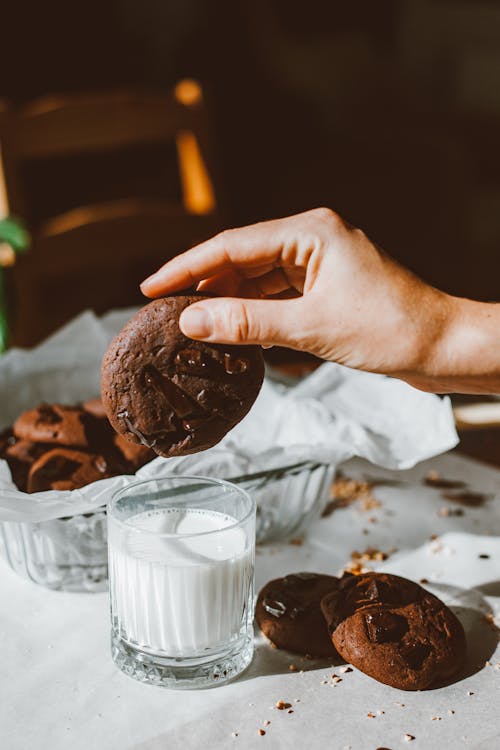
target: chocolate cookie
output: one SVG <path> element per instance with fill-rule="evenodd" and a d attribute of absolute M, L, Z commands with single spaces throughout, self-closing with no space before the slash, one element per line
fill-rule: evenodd
<path fill-rule="evenodd" d="M 86 412 L 90 414 L 94 417 L 98 419 L 106 419 L 106 414 L 101 398 L 97 397 L 98 398 L 91 399 L 87 401 L 82 404 L 82 409 Z"/>
<path fill-rule="evenodd" d="M 106 460 L 99 455 L 63 448 L 56 448 L 44 454 L 32 465 L 28 476 L 27 489 L 29 493 L 50 490 L 74 490 L 96 481 L 110 476 Z"/>
<path fill-rule="evenodd" d="M 124 436 L 114 433 L 113 442 L 120 455 L 125 460 L 128 470 L 135 471 L 149 461 L 157 457 L 153 450 L 141 444 L 133 443 Z"/>
<path fill-rule="evenodd" d="M 88 438 L 86 428 L 89 421 L 88 416 L 80 407 L 74 406 L 51 405 L 43 403 L 36 408 L 25 412 L 15 421 L 13 428 L 15 436 L 20 439 L 36 443 L 49 443 L 84 448 L 88 446 Z"/>
<path fill-rule="evenodd" d="M 140 310 L 113 340 L 104 358 L 102 369 L 102 397 L 108 418 L 116 431 L 136 443 L 141 443 L 163 456 L 182 455 L 204 450 L 214 445 L 248 413 L 261 387 L 264 371 L 262 352 L 258 346 L 226 346 L 193 341 L 182 334 L 178 325 L 179 316 L 187 306 L 204 298 L 200 296 L 174 296 L 153 301 Z"/>
<path fill-rule="evenodd" d="M 357 576 L 347 575 L 342 578 L 337 589 L 323 598 L 321 605 L 334 646 L 342 657 L 362 671 L 381 682 L 403 690 L 421 690 L 449 677 L 456 672 L 463 662 L 466 646 L 464 630 L 457 618 L 443 602 L 412 581 L 391 574 L 379 573 L 368 573 Z"/>
<path fill-rule="evenodd" d="M 337 589 L 339 579 L 332 576 L 312 573 L 298 573 L 270 581 L 260 592 L 257 600 L 255 616 L 258 624 L 264 634 L 275 646 L 296 653 L 318 657 L 336 655 L 320 606 L 320 602 L 326 594 Z"/>

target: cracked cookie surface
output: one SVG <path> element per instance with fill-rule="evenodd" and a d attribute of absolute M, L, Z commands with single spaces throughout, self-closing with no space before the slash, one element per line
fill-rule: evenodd
<path fill-rule="evenodd" d="M 179 315 L 189 305 L 204 298 L 195 294 L 156 299 L 139 311 L 113 340 L 104 357 L 102 368 L 102 399 L 108 418 L 116 432 L 133 442 L 143 444 L 163 456 L 182 455 L 204 450 L 214 445 L 247 414 L 259 392 L 264 377 L 264 364 L 260 347 L 210 344 L 189 339 L 183 335 L 178 326 Z"/>

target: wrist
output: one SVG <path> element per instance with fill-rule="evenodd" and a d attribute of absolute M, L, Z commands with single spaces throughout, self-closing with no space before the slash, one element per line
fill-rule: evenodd
<path fill-rule="evenodd" d="M 434 335 L 428 342 L 419 372 L 413 382 L 417 387 L 439 393 L 455 392 L 470 393 L 500 393 L 500 304 L 479 302 L 438 292 L 440 296 L 439 303 L 432 311 L 434 322 Z"/>

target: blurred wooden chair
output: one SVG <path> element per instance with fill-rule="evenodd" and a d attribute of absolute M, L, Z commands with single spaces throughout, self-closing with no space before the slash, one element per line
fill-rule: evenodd
<path fill-rule="evenodd" d="M 209 151 L 206 119 L 200 86 L 194 81 L 181 81 L 172 93 L 125 91 L 43 98 L 17 110 L 4 105 L 0 110 L 0 145 L 1 153 L 0 210 L 25 218 L 30 226 L 30 213 L 23 176 L 27 165 L 43 160 L 49 165 L 59 158 L 86 157 L 143 145 L 172 144 L 177 156 L 178 199 L 170 201 L 157 196 L 97 200 L 88 205 L 72 207 L 56 215 L 45 217 L 33 228 L 33 248 L 8 271 L 13 303 L 13 343 L 24 346 L 34 344 L 81 310 L 89 307 L 99 313 L 111 308 L 141 303 L 138 283 L 165 260 L 217 231 L 221 225 L 220 211 L 215 200 L 212 157 Z M 100 174 L 95 173 L 95 184 L 98 197 Z M 45 185 L 48 192 L 53 186 L 53 179 Z"/>

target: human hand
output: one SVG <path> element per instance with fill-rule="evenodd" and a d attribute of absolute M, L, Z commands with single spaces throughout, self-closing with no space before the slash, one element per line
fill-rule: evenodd
<path fill-rule="evenodd" d="M 141 289 L 148 297 L 158 297 L 198 284 L 199 290 L 222 296 L 191 305 L 180 317 L 180 329 L 190 338 L 223 343 L 277 345 L 310 352 L 322 358 L 360 369 L 393 375 L 427 390 L 449 390 L 446 373 L 441 377 L 443 343 L 456 316 L 456 299 L 426 284 L 377 248 L 361 230 L 351 227 L 331 210 L 320 208 L 290 217 L 226 231 L 174 258 L 143 282 Z"/>

